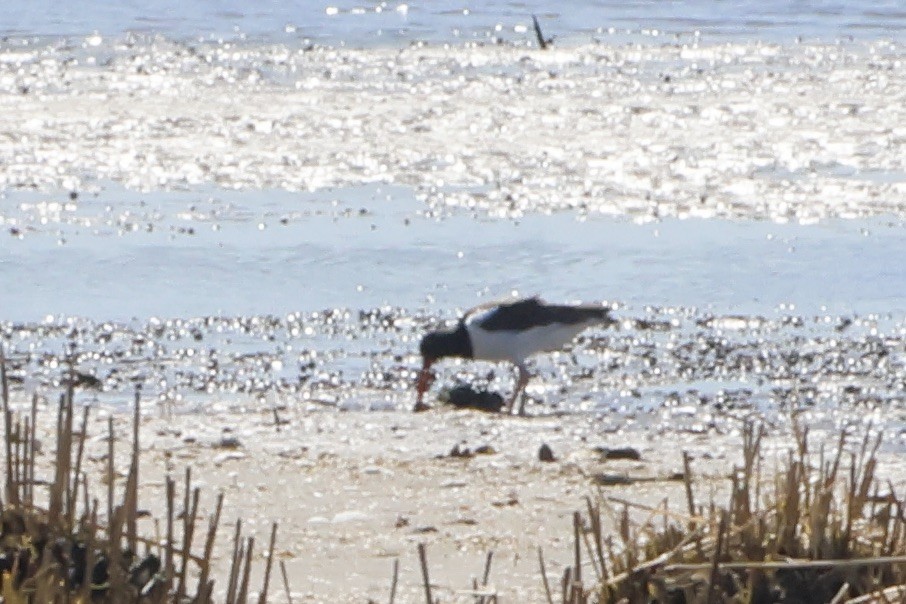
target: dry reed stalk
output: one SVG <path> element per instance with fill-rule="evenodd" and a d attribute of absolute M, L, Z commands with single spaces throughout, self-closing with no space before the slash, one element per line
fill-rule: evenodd
<path fill-rule="evenodd" d="M 97 525 L 92 521 L 88 526 L 83 528 L 86 532 L 85 544 L 86 548 L 86 571 L 94 568 L 95 560 L 96 535 Z M 80 595 L 83 601 L 87 601 L 90 597 L 91 587 L 91 581 L 86 578 L 80 589 Z M 96 521 L 97 508 L 96 503 L 92 511 L 92 520 Z"/>
<path fill-rule="evenodd" d="M 585 496 L 586 503 L 591 529 L 593 539 L 594 549 L 601 575 L 601 580 L 607 580 L 609 575 L 604 556 L 603 535 L 603 530 L 600 515 L 600 506 L 592 502 L 591 496 Z M 592 557 L 591 551 L 589 554 Z"/>
<path fill-rule="evenodd" d="M 235 593 L 238 583 L 238 574 L 241 563 L 242 550 L 241 529 L 241 519 L 237 519 L 234 535 L 234 541 L 231 567 L 226 595 L 226 604 L 233 604 L 235 599 Z"/>
<path fill-rule="evenodd" d="M 29 473 L 29 469 L 32 464 L 30 458 L 31 451 L 32 451 L 30 418 L 26 417 L 23 422 L 21 450 L 19 462 L 19 470 L 21 491 L 19 496 L 23 506 L 29 507 L 29 491 L 31 484 L 31 479 Z"/>
<path fill-rule="evenodd" d="M 548 604 L 553 604 L 553 599 L 548 579 L 543 555 L 543 551 L 541 547 L 538 547 L 538 551 L 539 565 L 546 597 Z"/>
<path fill-rule="evenodd" d="M 61 449 L 66 458 L 59 460 L 62 466 L 62 482 L 60 486 L 63 496 L 61 512 L 64 518 L 68 518 L 70 508 L 73 504 L 72 497 L 71 482 L 68 477 L 72 471 L 72 446 L 74 433 L 75 389 L 75 366 L 77 358 L 74 344 L 71 352 L 67 357 L 68 376 L 65 393 L 64 424 L 62 429 L 66 445 Z"/>
<path fill-rule="evenodd" d="M 539 23 L 536 16 L 533 14 L 532 16 L 534 31 L 536 35 L 536 39 L 540 49 L 542 50 L 546 50 L 548 46 L 548 41 L 544 37 Z"/>
<path fill-rule="evenodd" d="M 27 487 L 27 498 L 26 503 L 30 506 L 34 505 L 35 462 L 37 446 L 36 432 L 37 426 L 37 415 L 38 397 L 37 393 L 33 393 L 31 400 L 30 419 L 30 439 L 29 466 Z"/>
<path fill-rule="evenodd" d="M 213 551 L 213 547 L 220 518 L 224 497 L 223 492 L 219 492 L 217 501 L 214 512 L 209 521 L 209 525 L 202 559 L 200 562 L 200 572 L 199 585 L 203 586 L 207 584 L 210 571 L 210 561 Z"/>
<path fill-rule="evenodd" d="M 166 494 L 167 506 L 165 547 L 164 570 L 164 579 L 166 586 L 166 591 L 170 592 L 174 573 L 174 549 L 173 545 L 174 535 L 175 493 L 175 481 L 167 474 L 166 481 Z"/>
<path fill-rule="evenodd" d="M 287 602 L 287 604 L 293 604 L 291 593 L 285 562 L 281 559 L 280 564 L 281 571 Z M 393 604 L 393 598 L 395 594 L 396 580 L 398 569 L 398 560 L 394 560 L 394 581 L 392 587 L 390 604 Z"/>
<path fill-rule="evenodd" d="M 901 600 L 906 597 L 906 584 L 889 587 L 868 593 L 861 596 L 845 600 L 845 604 L 863 604 L 880 602 L 881 601 L 890 602 L 890 598 L 900 598 Z"/>
<path fill-rule="evenodd" d="M 114 501 L 115 483 L 116 479 L 114 458 L 115 438 L 113 424 L 113 418 L 111 415 L 108 419 L 108 441 L 107 464 L 107 515 L 108 523 L 112 522 L 114 510 Z"/>
<path fill-rule="evenodd" d="M 14 424 L 12 435 L 13 440 L 12 457 L 11 461 L 13 469 L 13 474 L 14 488 L 17 492 L 16 499 L 20 501 L 21 495 L 19 491 L 22 486 L 21 466 L 22 464 L 21 456 L 22 440 L 22 426 L 20 421 L 16 420 Z"/>
<path fill-rule="evenodd" d="M 276 522 L 272 524 L 272 528 L 268 550 L 268 554 L 262 590 L 259 596 L 259 604 L 266 604 L 271 570 L 274 553 L 277 531 L 278 526 Z"/>
<path fill-rule="evenodd" d="M 197 512 L 200 495 L 200 490 L 197 486 L 192 493 L 191 507 L 185 513 L 183 533 L 183 545 L 181 553 L 181 563 L 178 577 L 177 592 L 177 598 L 181 598 L 185 594 L 186 578 L 188 569 L 188 565 L 191 558 L 191 548 L 194 536 Z M 187 477 L 187 489 L 189 485 L 188 476 Z"/>
<path fill-rule="evenodd" d="M 426 551 L 426 547 L 424 543 L 419 543 L 417 547 L 421 566 L 425 595 L 427 604 L 434 604 L 433 602 L 429 577 Z"/>
<path fill-rule="evenodd" d="M 70 489 L 71 494 L 70 507 L 67 516 L 67 526 L 71 532 L 75 522 L 76 505 L 75 503 L 78 499 L 78 486 L 81 473 L 82 460 L 87 432 L 89 414 L 90 406 L 85 406 L 83 412 L 83 418 L 81 430 L 78 439 L 75 464 L 73 470 L 73 476 L 72 485 Z M 86 514 L 88 510 L 86 505 Z"/>
<path fill-rule="evenodd" d="M 752 561 L 722 562 L 717 565 L 721 570 L 739 570 L 756 569 L 777 571 L 778 570 L 795 570 L 837 568 L 852 568 L 891 565 L 906 565 L 906 555 L 902 556 L 853 558 L 841 559 L 804 560 L 793 559 L 782 561 Z M 712 563 L 677 563 L 664 566 L 663 572 L 694 572 L 712 568 Z"/>
<path fill-rule="evenodd" d="M 6 359 L 5 346 L 0 346 L 0 395 L 2 398 L 4 421 L 4 428 L 6 452 L 6 481 L 5 498 L 8 504 L 15 506 L 18 502 L 16 484 L 13 477 L 12 454 L 12 441 L 11 437 L 12 423 L 12 417 L 9 402 L 9 388 L 6 364 Z"/>
<path fill-rule="evenodd" d="M 127 494 L 125 499 L 126 511 L 127 542 L 132 551 L 136 551 L 137 541 L 137 517 L 140 449 L 140 428 L 141 410 L 140 385 L 136 384 L 134 395 L 133 422 L 132 457 L 132 462 L 130 468 L 130 479 L 127 483 Z"/>
<path fill-rule="evenodd" d="M 828 604 L 840 604 L 845 601 L 846 595 L 848 592 L 850 587 L 848 583 L 844 583 L 840 588 L 833 598 L 829 602 Z"/>
<path fill-rule="evenodd" d="M 239 592 L 236 602 L 239 604 L 246 604 L 248 597 L 247 598 L 254 543 L 255 543 L 254 537 L 249 537 L 247 540 L 247 545 L 244 565 Z"/>
<path fill-rule="evenodd" d="M 487 555 L 484 569 L 480 586 L 483 590 L 486 588 L 488 583 L 493 555 L 493 551 L 489 551 Z M 486 604 L 486 595 L 478 595 L 476 598 L 476 604 Z M 477 580 L 473 581 L 474 590 L 478 593 L 479 587 Z"/>
<path fill-rule="evenodd" d="M 70 453 L 71 431 L 66 429 L 67 423 L 66 417 L 70 399 L 66 394 L 60 396 L 60 404 L 57 417 L 57 444 L 55 464 L 55 477 L 50 489 L 49 522 L 54 526 L 58 526 L 60 518 L 63 512 L 65 492 L 69 483 L 68 476 L 70 464 Z M 70 379 L 67 394 L 71 389 L 72 381 Z M 9 476 L 12 481 L 11 471 Z"/>
<path fill-rule="evenodd" d="M 722 554 L 723 546 L 726 540 L 729 516 L 728 512 L 724 511 L 721 515 L 717 536 L 717 541 L 712 560 L 710 571 L 709 585 L 706 603 L 711 604 L 715 601 L 720 558 Z"/>

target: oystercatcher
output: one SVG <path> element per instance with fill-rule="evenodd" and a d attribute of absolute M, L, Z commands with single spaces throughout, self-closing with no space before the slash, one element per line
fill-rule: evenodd
<path fill-rule="evenodd" d="M 608 307 L 585 305 L 551 305 L 535 297 L 510 303 L 482 305 L 468 311 L 459 321 L 454 329 L 437 331 L 426 334 L 420 344 L 423 366 L 417 380 L 417 400 L 413 411 L 421 411 L 428 408 L 422 401 L 425 392 L 434 380 L 430 367 L 441 358 L 448 357 L 493 361 L 509 361 L 515 365 L 517 372 L 516 388 L 507 406 L 511 414 L 530 377 L 524 363 L 528 357 L 537 353 L 555 350 L 572 341 L 580 332 L 593 325 L 609 326 L 616 323 Z M 521 416 L 524 411 L 524 402 L 518 409 Z"/>

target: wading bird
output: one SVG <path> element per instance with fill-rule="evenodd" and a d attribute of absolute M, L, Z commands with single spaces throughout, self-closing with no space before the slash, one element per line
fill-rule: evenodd
<path fill-rule="evenodd" d="M 428 408 L 423 402 L 423 396 L 435 379 L 430 367 L 441 358 L 448 357 L 492 361 L 507 361 L 515 365 L 517 372 L 516 388 L 506 407 L 512 412 L 529 379 L 529 375 L 525 365 L 527 358 L 537 353 L 556 350 L 571 342 L 579 333 L 594 325 L 610 326 L 617 322 L 610 314 L 610 308 L 604 306 L 547 304 L 536 297 L 505 304 L 482 305 L 468 311 L 453 329 L 430 332 L 423 337 L 419 347 L 423 365 L 417 381 L 417 400 L 413 411 L 421 411 Z M 524 411 L 524 400 L 518 410 L 521 416 Z"/>

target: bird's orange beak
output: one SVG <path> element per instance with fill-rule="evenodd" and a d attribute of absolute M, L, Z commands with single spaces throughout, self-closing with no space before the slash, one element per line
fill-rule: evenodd
<path fill-rule="evenodd" d="M 416 386 L 417 392 L 417 397 L 415 409 L 417 411 L 425 410 L 427 407 L 424 405 L 423 400 L 424 393 L 429 389 L 435 379 L 430 367 L 435 360 L 426 358 L 423 363 L 423 367 L 419 373 Z"/>

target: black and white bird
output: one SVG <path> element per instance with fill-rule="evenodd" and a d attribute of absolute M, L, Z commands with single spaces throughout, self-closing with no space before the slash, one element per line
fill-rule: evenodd
<path fill-rule="evenodd" d="M 506 407 L 511 412 L 530 378 L 525 365 L 527 358 L 537 353 L 557 350 L 570 342 L 581 332 L 594 325 L 610 326 L 617 322 L 610 314 L 610 307 L 587 305 L 561 305 L 547 304 L 536 297 L 510 303 L 482 305 L 468 311 L 453 329 L 430 332 L 423 337 L 419 348 L 424 363 L 417 380 L 417 399 L 414 411 L 427 410 L 422 398 L 434 380 L 430 367 L 441 358 L 448 357 L 492 361 L 508 361 L 515 365 L 517 372 L 516 387 Z M 518 410 L 520 415 L 524 412 L 524 403 Z"/>

